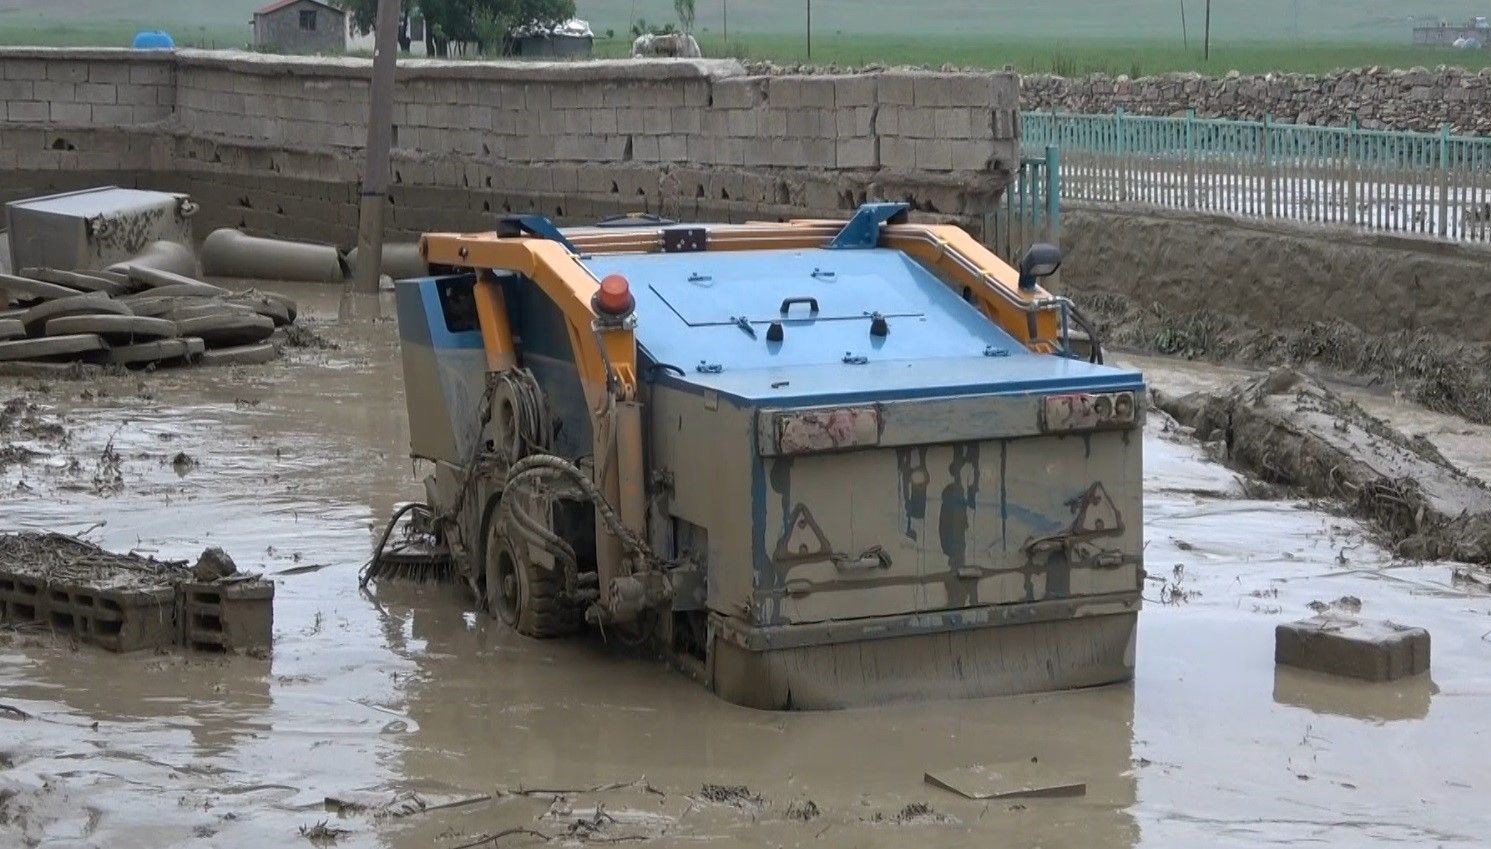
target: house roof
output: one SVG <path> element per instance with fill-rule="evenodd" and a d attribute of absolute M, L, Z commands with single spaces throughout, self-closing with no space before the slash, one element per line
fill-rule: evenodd
<path fill-rule="evenodd" d="M 254 14 L 257 16 L 275 13 L 303 1 L 311 3 L 341 15 L 345 15 L 345 10 L 317 0 L 276 0 L 257 10 Z"/>

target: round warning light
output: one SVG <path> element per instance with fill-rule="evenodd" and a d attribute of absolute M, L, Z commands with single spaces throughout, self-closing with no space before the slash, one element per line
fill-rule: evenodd
<path fill-rule="evenodd" d="M 593 304 L 597 310 L 612 316 L 627 316 L 635 309 L 635 300 L 631 293 L 628 280 L 620 274 L 609 274 L 601 282 Z"/>

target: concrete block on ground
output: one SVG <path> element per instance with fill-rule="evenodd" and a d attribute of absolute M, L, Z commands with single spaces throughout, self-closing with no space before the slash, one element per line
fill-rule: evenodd
<path fill-rule="evenodd" d="M 206 583 L 186 582 L 179 587 L 178 604 L 182 646 L 205 651 L 240 651 L 269 648 L 272 642 L 274 584 L 263 580 Z"/>
<path fill-rule="evenodd" d="M 38 578 L 4 572 L 0 572 L 0 620 L 15 623 L 27 623 L 41 621 L 46 618 L 47 606 L 47 598 L 45 582 Z"/>
<path fill-rule="evenodd" d="M 1322 615 L 1295 622 L 1280 624 L 1276 629 L 1276 663 L 1308 670 L 1378 682 L 1391 681 L 1429 671 L 1430 665 L 1430 636 L 1426 630 L 1383 621 L 1370 621 L 1342 615 Z"/>
<path fill-rule="evenodd" d="M 114 652 L 128 652 L 145 649 L 155 649 L 174 644 L 177 636 L 175 594 L 171 587 L 112 589 L 69 584 L 49 584 L 47 595 L 47 621 L 55 632 L 72 635 L 81 641 L 93 644 Z"/>

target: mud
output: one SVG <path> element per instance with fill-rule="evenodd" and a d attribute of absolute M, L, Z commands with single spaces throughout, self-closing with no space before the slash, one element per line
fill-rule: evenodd
<path fill-rule="evenodd" d="M 1108 292 L 1092 292 L 1075 296 L 1109 345 L 1127 350 L 1215 362 L 1230 362 L 1265 366 L 1286 365 L 1350 379 L 1386 390 L 1431 410 L 1450 413 L 1478 423 L 1491 423 L 1491 345 L 1469 342 L 1424 331 L 1365 332 L 1342 320 L 1312 322 L 1300 329 L 1289 329 L 1282 321 L 1263 328 L 1233 314 L 1204 309 L 1177 312 Z"/>
<path fill-rule="evenodd" d="M 105 548 L 173 560 L 192 559 L 208 545 L 231 551 L 240 569 L 276 576 L 275 650 L 265 658 L 142 653 L 112 656 L 37 633 L 0 633 L 0 701 L 32 718 L 0 710 L 0 845 L 255 846 L 424 847 L 570 845 L 606 841 L 667 848 L 700 844 L 853 847 L 1036 845 L 1046 846 L 1479 845 L 1491 826 L 1484 804 L 1491 709 L 1491 594 L 1453 576 L 1472 567 L 1446 562 L 1404 562 L 1374 543 L 1372 528 L 1299 499 L 1251 500 L 1235 472 L 1211 461 L 1193 438 L 1154 416 L 1145 434 L 1148 586 L 1134 683 L 1076 692 L 811 714 L 762 713 L 727 705 L 659 662 L 629 656 L 595 639 L 526 641 L 473 612 L 452 588 L 391 582 L 364 596 L 355 580 L 394 505 L 420 496 L 409 460 L 391 300 L 342 304 L 326 289 L 278 286 L 302 302 L 308 324 L 338 349 L 292 348 L 280 363 L 192 374 L 98 375 L 76 380 L 0 377 L 0 404 L 19 396 L 38 423 L 56 422 L 66 439 L 23 438 L 45 456 L 0 470 L 0 530 L 82 531 Z M 1311 601 L 1359 598 L 1364 615 L 1428 627 L 1435 639 L 1434 675 L 1383 686 L 1359 685 L 1273 667 L 1273 626 L 1309 615 Z M 975 802 L 926 786 L 925 772 L 1031 759 L 1089 787 L 1085 797 Z M 112 441 L 123 487 L 105 496 L 85 485 L 93 462 Z M 744 788 L 750 804 L 704 799 L 704 785 Z M 1445 456 L 1475 456 L 1466 443 Z"/>
<path fill-rule="evenodd" d="M 1491 563 L 1491 488 L 1451 464 L 1426 438 L 1410 437 L 1331 390 L 1292 371 L 1283 369 L 1215 393 L 1195 393 L 1177 396 L 1158 390 L 1152 394 L 1159 407 L 1193 430 L 1196 437 L 1205 442 L 1221 439 L 1224 459 L 1263 480 L 1336 500 L 1377 529 L 1385 543 L 1403 556 L 1416 559 L 1445 558 L 1480 564 Z"/>

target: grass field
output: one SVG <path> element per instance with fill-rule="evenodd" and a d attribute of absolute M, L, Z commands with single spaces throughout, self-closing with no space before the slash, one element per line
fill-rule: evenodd
<path fill-rule="evenodd" d="M 1011 65 L 1023 72 L 1147 74 L 1186 69 L 1206 73 L 1286 71 L 1319 72 L 1344 67 L 1491 66 L 1491 51 L 1424 50 L 1410 47 L 1412 26 L 1491 13 L 1489 0 L 1213 0 L 1213 48 L 1211 61 L 1203 61 L 1200 42 L 1204 0 L 900 0 L 813 0 L 813 63 L 858 66 L 871 63 L 998 68 Z M 242 47 L 248 39 L 250 15 L 264 0 L 0 0 L 0 44 L 126 46 L 139 29 L 166 28 L 184 46 Z M 805 32 L 807 0 L 697 0 L 696 32 L 706 54 L 796 63 L 808 60 Z M 579 14 L 590 21 L 598 36 L 597 51 L 602 56 L 626 55 L 630 48 L 629 23 L 638 16 L 657 24 L 675 20 L 672 0 L 577 0 Z M 1186 33 L 1182 33 L 1180 10 L 1186 9 Z"/>
<path fill-rule="evenodd" d="M 1068 77 L 1098 72 L 1136 76 L 1173 71 L 1195 71 L 1218 76 L 1235 69 L 1244 73 L 1281 72 L 1323 72 L 1340 68 L 1376 65 L 1401 68 L 1455 64 L 1477 69 L 1491 65 L 1491 51 L 1444 51 L 1380 44 L 1247 42 L 1214 46 L 1210 62 L 1204 61 L 1199 47 L 1187 50 L 1179 44 L 1150 41 L 1061 40 L 1036 38 L 1013 40 L 970 37 L 919 37 L 816 35 L 813 41 L 812 63 L 860 66 L 873 62 L 934 66 L 950 63 L 960 67 L 1001 68 L 1008 64 L 1025 73 L 1054 72 Z M 806 62 L 806 43 L 802 35 L 748 35 L 725 42 L 714 34 L 700 34 L 701 49 L 708 55 L 771 60 L 778 63 Z M 597 42 L 598 54 L 624 56 L 631 50 L 629 38 Z"/>
<path fill-rule="evenodd" d="M 264 4 L 264 0 L 0 0 L 0 44 L 15 45 L 129 47 L 135 33 L 145 29 L 163 29 L 171 33 L 179 44 L 186 46 L 242 47 L 249 41 L 251 12 Z"/>

